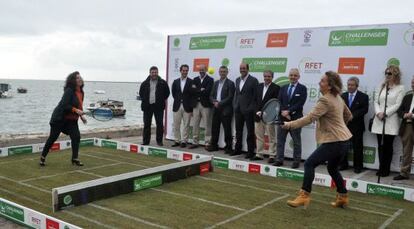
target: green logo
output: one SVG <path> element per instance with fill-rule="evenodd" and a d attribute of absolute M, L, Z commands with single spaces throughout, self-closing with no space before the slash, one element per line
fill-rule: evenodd
<path fill-rule="evenodd" d="M 276 73 L 286 72 L 287 62 L 287 58 L 243 58 L 242 62 L 249 64 L 250 73 L 251 72 L 263 72 L 266 70 L 270 70 Z"/>
<path fill-rule="evenodd" d="M 368 184 L 367 187 L 367 193 L 372 194 L 384 196 L 388 196 L 397 199 L 403 199 L 404 197 L 404 189 L 389 187 L 380 185 L 372 184 Z"/>
<path fill-rule="evenodd" d="M 225 47 L 227 37 L 225 36 L 208 36 L 206 37 L 192 37 L 190 41 L 190 44 L 189 49 L 191 50 L 210 49 L 224 49 Z"/>
<path fill-rule="evenodd" d="M 270 167 L 269 166 L 265 166 L 264 170 L 265 170 L 266 173 L 270 172 Z"/>
<path fill-rule="evenodd" d="M 224 159 L 214 158 L 213 161 L 213 166 L 216 167 L 226 169 L 230 168 L 229 167 L 229 161 Z"/>
<path fill-rule="evenodd" d="M 284 169 L 285 168 L 278 168 L 277 171 L 277 177 L 287 178 L 288 179 L 292 180 L 299 181 L 303 180 L 304 174 L 303 172 L 296 171 Z"/>
<path fill-rule="evenodd" d="M 386 46 L 388 38 L 388 29 L 363 29 L 359 30 L 343 30 L 331 31 L 329 41 L 329 46 Z"/>
<path fill-rule="evenodd" d="M 64 228 L 65 229 L 70 229 L 69 226 L 65 225 Z"/>
<path fill-rule="evenodd" d="M 144 151 L 144 147 L 142 145 L 140 148 L 141 153 L 142 152 Z"/>
<path fill-rule="evenodd" d="M 135 179 L 134 182 L 134 191 L 137 191 L 145 189 L 151 188 L 162 185 L 162 176 L 161 174 L 157 174 L 155 175 L 147 176 L 147 177 Z"/>
<path fill-rule="evenodd" d="M 351 184 L 352 187 L 354 188 L 358 188 L 359 185 L 357 181 L 353 181 Z"/>
<path fill-rule="evenodd" d="M 67 205 L 68 205 L 72 203 L 72 199 L 71 195 L 66 195 L 63 200 L 64 204 Z"/>
<path fill-rule="evenodd" d="M 290 83 L 289 78 L 285 76 L 282 76 L 278 78 L 273 81 L 273 83 L 274 83 L 280 86 L 281 87 Z"/>
<path fill-rule="evenodd" d="M 223 58 L 222 62 L 220 63 L 224 66 L 228 66 L 230 64 L 230 60 L 227 58 Z"/>
<path fill-rule="evenodd" d="M 25 154 L 32 153 L 33 151 L 33 150 L 32 146 L 23 146 L 19 147 L 14 147 L 8 148 L 8 155 L 12 155 Z"/>
<path fill-rule="evenodd" d="M 113 149 L 117 149 L 117 142 L 110 141 L 106 140 L 102 140 L 102 147 L 107 148 Z"/>
<path fill-rule="evenodd" d="M 153 156 L 166 158 L 167 156 L 167 150 L 155 148 L 149 148 L 148 155 Z"/>
<path fill-rule="evenodd" d="M 94 140 L 92 139 L 82 139 L 80 142 L 80 146 L 93 146 L 94 144 Z"/>
<path fill-rule="evenodd" d="M 400 66 L 400 62 L 399 59 L 395 58 L 390 58 L 392 59 L 389 59 L 387 63 L 387 67 L 391 66 L 392 65 L 396 66 Z"/>
<path fill-rule="evenodd" d="M 177 47 L 175 48 L 179 47 L 180 43 L 180 39 L 179 38 L 175 38 L 174 41 L 174 47 Z"/>
<path fill-rule="evenodd" d="M 11 218 L 21 222 L 24 222 L 24 210 L 20 208 L 0 200 L 0 214 L 4 215 Z"/>
<path fill-rule="evenodd" d="M 363 153 L 363 159 L 364 163 L 373 164 L 375 163 L 376 152 L 376 148 L 374 147 L 372 147 L 364 146 Z"/>

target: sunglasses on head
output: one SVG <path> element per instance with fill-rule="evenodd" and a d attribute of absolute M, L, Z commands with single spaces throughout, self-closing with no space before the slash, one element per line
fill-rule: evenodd
<path fill-rule="evenodd" d="M 390 72 L 385 72 L 385 75 L 390 76 L 393 74 Z"/>

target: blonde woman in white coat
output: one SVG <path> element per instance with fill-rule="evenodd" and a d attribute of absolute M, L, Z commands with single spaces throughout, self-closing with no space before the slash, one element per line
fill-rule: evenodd
<path fill-rule="evenodd" d="M 374 97 L 375 116 L 373 123 L 371 132 L 377 134 L 379 158 L 379 170 L 376 174 L 382 177 L 387 177 L 390 173 L 390 169 L 393 153 L 393 143 L 395 136 L 397 136 L 399 131 L 400 121 L 397 112 L 404 96 L 404 86 L 400 84 L 401 76 L 400 69 L 396 66 L 391 65 L 385 69 L 385 79 L 378 90 L 380 93 Z M 387 107 L 384 115 L 385 100 L 387 89 L 388 85 Z M 385 127 L 383 143 L 381 146 L 384 119 L 385 121 Z"/>

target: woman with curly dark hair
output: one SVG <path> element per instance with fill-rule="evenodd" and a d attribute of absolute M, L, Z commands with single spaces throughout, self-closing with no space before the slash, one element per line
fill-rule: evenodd
<path fill-rule="evenodd" d="M 83 164 L 78 158 L 80 139 L 80 133 L 78 125 L 79 116 L 85 125 L 87 121 L 84 116 L 83 105 L 84 94 L 83 89 L 84 84 L 79 72 L 70 73 L 66 80 L 64 88 L 64 93 L 60 101 L 54 110 L 51 117 L 50 124 L 51 128 L 49 137 L 45 143 L 40 160 L 40 166 L 45 166 L 46 157 L 50 149 L 61 133 L 63 133 L 70 136 L 71 140 L 72 154 L 72 164 L 78 166 L 83 166 Z"/>

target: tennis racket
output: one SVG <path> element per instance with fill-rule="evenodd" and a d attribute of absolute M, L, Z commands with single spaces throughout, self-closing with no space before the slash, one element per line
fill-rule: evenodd
<path fill-rule="evenodd" d="M 271 124 L 282 125 L 285 123 L 281 120 L 280 119 L 280 103 L 278 99 L 270 99 L 263 107 L 261 113 L 262 111 L 262 120 L 267 124 Z"/>
<path fill-rule="evenodd" d="M 99 121 L 108 121 L 112 119 L 113 117 L 113 113 L 111 109 L 109 108 L 98 108 L 94 110 L 89 114 L 93 117 L 93 118 Z"/>

